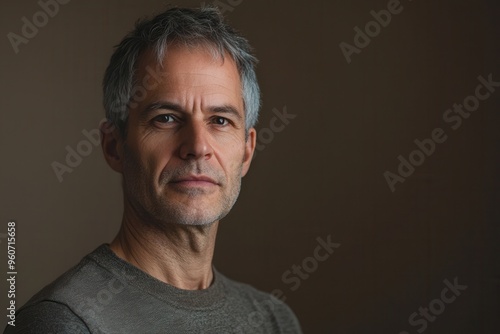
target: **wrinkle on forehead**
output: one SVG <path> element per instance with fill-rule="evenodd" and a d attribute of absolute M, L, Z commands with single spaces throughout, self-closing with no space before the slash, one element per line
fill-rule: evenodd
<path fill-rule="evenodd" d="M 201 46 L 197 47 L 189 47 L 172 45 L 167 55 L 163 60 L 161 67 L 157 66 L 153 69 L 151 64 L 157 64 L 153 50 L 148 50 L 143 53 L 139 59 L 136 76 L 140 83 L 147 75 L 152 76 L 147 72 L 155 71 L 156 80 L 158 81 L 154 88 L 149 91 L 146 100 L 153 98 L 167 97 L 181 93 L 181 95 L 194 95 L 198 92 L 202 92 L 206 96 L 213 94 L 222 94 L 232 96 L 233 102 L 238 104 L 235 106 L 243 112 L 244 106 L 240 76 L 235 61 L 229 56 L 224 58 L 218 57 L 214 59 L 213 54 Z"/>

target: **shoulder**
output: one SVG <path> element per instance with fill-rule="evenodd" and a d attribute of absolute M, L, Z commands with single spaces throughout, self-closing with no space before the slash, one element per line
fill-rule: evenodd
<path fill-rule="evenodd" d="M 47 301 L 42 301 L 26 306 L 16 317 L 15 326 L 8 325 L 5 330 L 4 334 L 16 334 L 59 333 L 90 334 L 89 330 L 82 320 L 76 315 L 66 306 L 57 302 Z"/>
<path fill-rule="evenodd" d="M 84 297 L 102 288 L 109 280 L 113 275 L 99 265 L 94 258 L 96 254 L 102 246 L 86 256 L 76 265 L 64 273 L 51 283 L 46 286 L 38 292 L 24 305 L 16 312 L 15 328 L 8 328 L 14 326 L 8 326 L 6 333 L 31 333 L 30 329 L 37 328 L 48 328 L 47 331 L 38 331 L 38 333 L 65 333 L 69 332 L 74 333 L 89 333 L 84 331 L 66 330 L 64 326 L 86 329 L 84 322 L 80 319 L 81 310 L 84 306 Z"/>
<path fill-rule="evenodd" d="M 278 308 L 282 308 L 289 309 L 287 305 L 282 301 L 271 294 L 257 289 L 251 285 L 230 279 L 223 275 L 217 272 L 218 277 L 223 280 L 224 285 L 227 291 L 227 296 L 232 299 L 245 300 L 249 300 L 254 301 L 258 303 L 264 303 L 267 301 L 272 301 Z"/>
<path fill-rule="evenodd" d="M 67 302 L 74 298 L 79 299 L 79 295 L 89 290 L 92 290 L 107 282 L 112 274 L 100 266 L 95 257 L 100 253 L 103 246 L 100 247 L 84 257 L 78 264 L 68 270 L 33 296 L 20 310 L 23 310 L 28 307 L 43 301 L 53 301 L 62 304 L 68 304 Z"/>
<path fill-rule="evenodd" d="M 257 318 L 259 314 L 269 316 L 276 325 L 280 328 L 283 333 L 301 333 L 300 325 L 296 316 L 290 307 L 281 300 L 269 293 L 261 291 L 248 284 L 235 281 L 226 277 L 219 273 L 218 272 L 219 277 L 223 280 L 227 290 L 226 298 L 229 298 L 229 303 L 240 305 L 251 303 L 254 309 L 254 312 Z"/>

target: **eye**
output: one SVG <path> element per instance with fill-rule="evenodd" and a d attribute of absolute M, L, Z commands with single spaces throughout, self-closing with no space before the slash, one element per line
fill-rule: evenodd
<path fill-rule="evenodd" d="M 214 117 L 213 120 L 214 124 L 222 126 L 228 125 L 229 123 L 228 119 L 227 119 L 223 117 Z"/>
<path fill-rule="evenodd" d="M 161 114 L 163 115 L 159 115 L 153 118 L 153 122 L 156 122 L 164 124 L 168 123 L 172 123 L 172 122 L 176 121 L 176 120 L 173 115 L 169 114 Z"/>

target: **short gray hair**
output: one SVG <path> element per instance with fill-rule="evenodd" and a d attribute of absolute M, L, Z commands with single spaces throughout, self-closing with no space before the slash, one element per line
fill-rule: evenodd
<path fill-rule="evenodd" d="M 103 84 L 104 107 L 106 112 L 106 118 L 119 129 L 122 135 L 126 135 L 126 124 L 128 117 L 128 111 L 134 88 L 137 61 L 141 53 L 150 47 L 155 54 L 158 62 L 161 65 L 166 54 L 168 44 L 179 43 L 189 46 L 196 46 L 201 45 L 210 49 L 214 57 L 220 56 L 224 60 L 224 53 L 229 54 L 235 62 L 239 73 L 242 87 L 242 94 L 245 111 L 245 125 L 246 131 L 254 126 L 257 122 L 260 105 L 260 91 L 255 72 L 255 67 L 257 60 L 252 54 L 252 49 L 247 40 L 225 23 L 222 14 L 216 7 L 210 6 L 198 9 L 172 8 L 160 14 L 149 20 L 138 21 L 134 30 L 127 35 L 115 49 L 105 73 Z"/>

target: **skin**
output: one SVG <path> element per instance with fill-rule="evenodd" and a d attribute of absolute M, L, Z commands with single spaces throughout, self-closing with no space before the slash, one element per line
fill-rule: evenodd
<path fill-rule="evenodd" d="M 190 47 L 169 45 L 162 67 L 158 67 L 154 55 L 149 51 L 143 52 L 138 61 L 137 81 L 141 83 L 147 74 L 146 67 L 160 69 L 160 80 L 148 86 L 147 95 L 130 106 L 125 139 L 110 123 L 104 123 L 101 128 L 103 150 L 106 161 L 113 170 L 123 175 L 124 211 L 120 232 L 109 246 L 117 256 L 139 268 L 157 279 L 181 289 L 193 290 L 208 288 L 213 280 L 212 261 L 219 220 L 227 214 L 235 202 L 239 193 L 242 177 L 248 172 L 256 144 L 256 131 L 252 128 L 245 132 L 245 119 L 240 77 L 235 63 L 228 54 L 223 59 L 215 58 L 202 47 Z"/>

